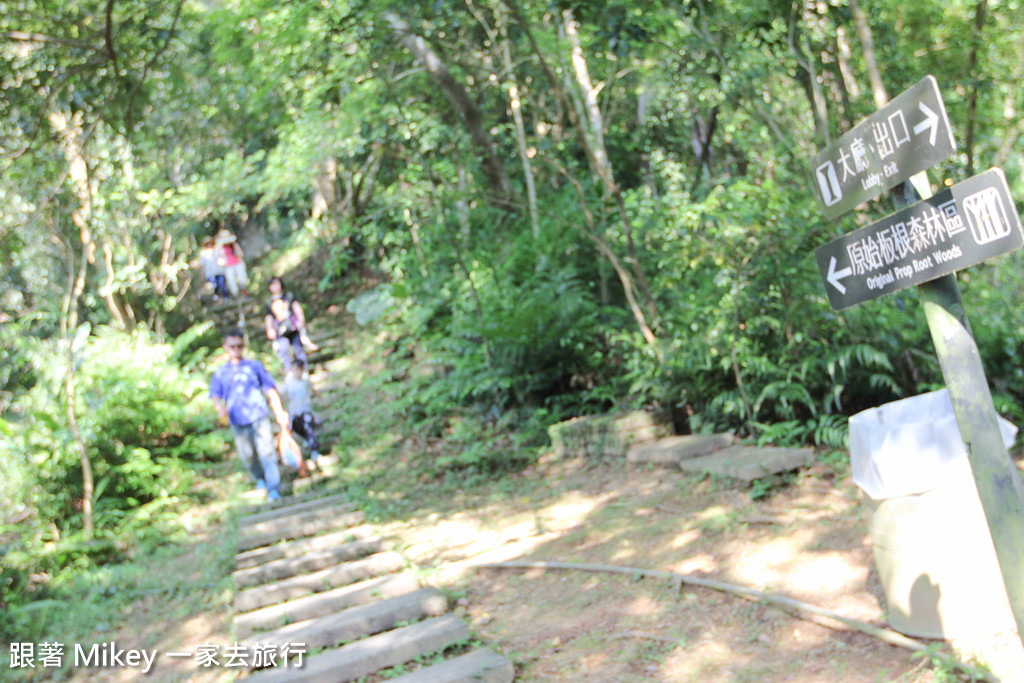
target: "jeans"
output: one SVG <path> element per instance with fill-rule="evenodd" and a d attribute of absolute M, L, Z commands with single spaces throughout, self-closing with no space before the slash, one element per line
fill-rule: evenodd
<path fill-rule="evenodd" d="M 292 336 L 280 336 L 273 340 L 274 349 L 283 366 L 285 373 L 290 369 L 293 357 L 304 362 L 306 361 L 306 354 L 301 341 L 299 333 L 296 333 Z"/>
<path fill-rule="evenodd" d="M 277 455 L 270 418 L 264 417 L 249 425 L 231 425 L 239 457 L 250 473 L 257 481 L 264 480 L 267 487 L 268 493 L 279 492 L 280 484 L 280 477 L 277 464 Z"/>

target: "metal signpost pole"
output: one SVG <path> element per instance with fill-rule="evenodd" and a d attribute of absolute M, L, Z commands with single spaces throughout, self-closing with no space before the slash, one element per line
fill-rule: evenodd
<path fill-rule="evenodd" d="M 997 420 L 997 415 L 977 347 L 972 335 L 955 275 L 950 274 L 918 285 L 926 318 L 963 441 L 966 447 L 972 471 L 1020 638 L 1024 643 L 1024 484 L 1004 445 Z M 910 182 L 904 184 L 900 204 L 910 204 L 920 199 Z M 927 179 L 917 185 L 928 188 Z"/>

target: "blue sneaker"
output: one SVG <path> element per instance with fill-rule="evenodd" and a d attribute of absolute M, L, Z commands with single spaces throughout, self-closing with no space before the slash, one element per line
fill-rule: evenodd
<path fill-rule="evenodd" d="M 260 490 L 266 490 L 267 486 L 266 487 L 266 483 L 263 479 L 259 479 L 256 484 L 256 488 Z"/>
<path fill-rule="evenodd" d="M 278 491 L 269 491 L 267 498 L 268 502 L 273 502 L 278 500 L 282 497 Z"/>
<path fill-rule="evenodd" d="M 310 460 L 314 463 L 315 463 L 319 460 L 320 456 L 320 455 L 318 451 L 312 451 L 310 455 Z"/>

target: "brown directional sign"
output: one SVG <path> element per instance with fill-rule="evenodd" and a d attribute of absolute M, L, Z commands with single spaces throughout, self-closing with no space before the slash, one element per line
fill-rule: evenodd
<path fill-rule="evenodd" d="M 836 144 L 817 154 L 811 161 L 816 193 L 826 215 L 833 219 L 948 157 L 956 149 L 946 111 L 934 77 L 928 76 L 867 118 L 842 137 Z"/>
<path fill-rule="evenodd" d="M 956 271 L 1021 247 L 1024 242 L 1021 224 L 1001 169 L 990 169 L 871 225 L 852 232 L 816 250 L 815 255 L 832 309 L 840 310 Z"/>

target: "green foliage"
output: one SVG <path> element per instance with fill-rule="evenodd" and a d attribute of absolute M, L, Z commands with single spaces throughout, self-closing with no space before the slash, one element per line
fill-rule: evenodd
<path fill-rule="evenodd" d="M 449 406 L 474 405 L 495 415 L 517 408 L 549 404 L 552 413 L 581 409 L 566 402 L 582 400 L 572 393 L 579 391 L 585 401 L 587 388 L 603 382 L 602 313 L 572 269 L 532 272 L 489 272 L 481 268 L 473 277 L 474 294 L 466 282 L 456 289 L 456 283 L 446 283 L 436 296 L 423 291 L 423 299 L 407 298 L 396 324 L 426 340 L 426 352 L 433 356 L 430 382 L 409 392 L 407 409 L 422 415 L 443 414 Z"/>
<path fill-rule="evenodd" d="M 0 584 L 0 602 L 18 602 L 31 594 L 32 575 L 56 576 L 67 570 L 118 561 L 133 544 L 161 538 L 163 521 L 177 513 L 180 499 L 189 496 L 196 464 L 221 454 L 224 440 L 210 437 L 212 421 L 204 404 L 205 381 L 188 375 L 172 362 L 176 349 L 153 343 L 145 332 L 131 336 L 101 327 L 93 336 L 83 326 L 75 344 L 76 417 L 87 446 L 95 480 L 93 502 L 97 534 L 90 539 L 81 532 L 82 473 L 79 454 L 72 440 L 66 412 L 63 353 L 59 344 L 42 344 L 31 361 L 40 381 L 14 404 L 6 427 L 11 436 L 0 441 L 4 466 L 0 495 L 5 516 L 0 531 L 7 540 L 3 560 L 4 581 Z M 185 338 L 177 351 L 188 347 Z"/>

